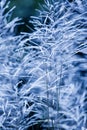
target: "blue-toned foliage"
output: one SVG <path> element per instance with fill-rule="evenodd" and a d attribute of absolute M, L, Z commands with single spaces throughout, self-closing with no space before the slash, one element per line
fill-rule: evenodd
<path fill-rule="evenodd" d="M 38 17 L 32 17 L 32 22 L 35 27 L 35 31 L 32 33 L 26 33 L 22 35 L 18 36 L 12 35 L 12 27 L 16 25 L 15 20 L 7 24 L 5 15 L 3 15 L 3 11 L 6 7 L 0 8 L 0 61 L 0 122 L 0 126 L 1 130 L 40 130 L 38 129 L 45 130 L 87 130 L 87 68 L 87 0 L 78 0 L 72 1 L 64 0 L 60 1 L 56 0 L 45 0 L 45 4 L 43 5 Z"/>

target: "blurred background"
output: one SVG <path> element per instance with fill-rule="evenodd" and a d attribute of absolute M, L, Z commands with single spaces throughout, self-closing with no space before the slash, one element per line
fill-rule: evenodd
<path fill-rule="evenodd" d="M 24 23 L 19 25 L 15 28 L 15 32 L 17 36 L 20 32 L 32 32 L 32 30 L 34 27 L 33 26 L 30 22 L 29 22 L 31 18 L 29 17 L 32 16 L 37 16 L 38 14 L 36 10 L 34 9 L 40 9 L 40 4 L 41 6 L 44 2 L 44 0 L 10 0 L 9 8 L 7 9 L 10 9 L 15 6 L 15 8 L 11 16 L 10 20 L 15 19 L 13 18 L 17 17 L 21 18 L 20 23 L 22 22 Z M 28 29 L 28 26 L 31 27 L 29 28 Z M 31 30 L 30 28 L 32 28 Z"/>

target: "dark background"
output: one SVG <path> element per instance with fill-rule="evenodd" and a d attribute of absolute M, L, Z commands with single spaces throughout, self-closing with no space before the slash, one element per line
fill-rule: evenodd
<path fill-rule="evenodd" d="M 34 29 L 33 25 L 29 22 L 31 19 L 30 17 L 33 16 L 37 16 L 38 15 L 38 11 L 37 13 L 36 9 L 40 9 L 40 4 L 41 6 L 44 2 L 44 0 L 10 0 L 9 6 L 8 10 L 9 10 L 13 7 L 15 6 L 15 9 L 13 11 L 11 16 L 9 20 L 10 21 L 16 17 L 17 17 L 21 18 L 20 23 L 20 25 L 17 25 L 15 29 L 15 34 L 17 34 L 17 35 L 21 32 L 32 32 L 32 30 L 30 28 Z M 31 28 L 26 27 L 28 26 Z M 22 23 L 24 24 L 21 24 Z"/>

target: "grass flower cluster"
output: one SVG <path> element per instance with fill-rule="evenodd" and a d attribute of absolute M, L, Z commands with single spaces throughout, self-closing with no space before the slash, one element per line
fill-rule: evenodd
<path fill-rule="evenodd" d="M 13 30 L 16 25 L 18 20 L 17 18 L 7 24 L 7 15 L 8 17 L 10 12 L 4 14 L 7 3 L 3 0 L 1 0 L 0 5 L 0 67 L 0 129 L 3 130 L 65 130 L 87 130 L 87 0 L 74 0 L 70 2 L 70 0 L 45 0 L 45 4 L 42 6 L 41 10 L 36 10 L 39 12 L 39 16 L 37 17 L 32 16 L 32 21 L 30 22 L 34 24 L 35 30 L 31 33 L 23 33 L 18 36 L 13 36 Z"/>

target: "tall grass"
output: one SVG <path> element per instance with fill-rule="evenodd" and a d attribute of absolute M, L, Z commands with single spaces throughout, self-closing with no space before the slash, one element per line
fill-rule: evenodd
<path fill-rule="evenodd" d="M 0 117 L 1 123 L 0 125 L 2 130 L 35 130 L 39 129 L 46 130 L 83 130 L 87 129 L 87 107 L 86 109 L 87 101 L 87 55 L 87 20 L 87 4 L 86 0 L 81 1 L 81 0 L 69 2 L 68 0 L 57 1 L 55 0 L 45 0 L 45 3 L 42 7 L 42 11 L 38 10 L 40 15 L 37 17 L 32 17 L 32 22 L 35 27 L 35 31 L 31 33 L 23 33 L 23 35 L 18 36 L 14 36 L 10 33 L 7 33 L 6 25 L 2 23 L 4 35 L 2 36 L 1 26 L 0 29 L 0 51 L 1 49 L 0 58 L 0 101 L 1 105 L 0 110 Z M 4 21 L 5 16 L 2 12 L 0 15 L 0 21 Z M 7 25 L 16 25 L 12 22 Z M 2 7 L 0 13 L 3 9 Z"/>
<path fill-rule="evenodd" d="M 9 5 L 9 1 L 7 4 L 6 0 L 1 0 L 0 3 L 0 130 L 15 130 L 19 128 L 19 126 L 20 122 L 19 122 L 22 115 L 20 110 L 21 106 L 19 100 L 17 90 L 17 84 L 18 80 L 17 73 L 20 67 L 20 63 L 22 55 L 22 52 L 20 56 L 20 53 L 18 50 L 19 50 L 20 36 L 15 36 L 13 32 L 18 20 L 18 18 L 16 18 L 12 21 L 8 22 L 10 19 L 11 14 L 13 9 L 6 13 L 6 9 L 7 9 Z"/>

